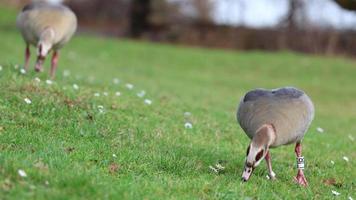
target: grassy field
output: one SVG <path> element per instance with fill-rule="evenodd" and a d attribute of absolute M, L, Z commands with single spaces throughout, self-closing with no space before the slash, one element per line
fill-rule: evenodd
<path fill-rule="evenodd" d="M 49 67 L 47 61 L 44 73 L 38 74 L 31 67 L 31 72 L 24 75 L 14 67 L 23 63 L 24 44 L 14 25 L 16 11 L 0 8 L 0 107 L 0 199 L 336 199 L 355 198 L 356 118 L 356 61 L 341 58 L 301 55 L 293 53 L 237 52 L 180 47 L 78 35 L 62 51 L 57 77 L 52 85 L 47 84 Z M 307 92 L 315 102 L 316 117 L 303 142 L 304 154 L 307 163 L 305 173 L 310 185 L 307 189 L 300 187 L 291 180 L 296 175 L 294 145 L 272 149 L 273 168 L 277 175 L 277 181 L 266 180 L 266 167 L 264 162 L 255 171 L 249 182 L 241 183 L 240 178 L 249 141 L 236 122 L 235 114 L 238 101 L 245 92 L 256 87 L 273 88 L 287 85 L 299 87 Z M 225 168 L 224 173 L 216 174 L 208 168 L 221 160 Z M 147 93 L 142 99 L 136 95 L 143 89 Z M 185 128 L 185 122 L 192 122 L 192 129 Z M 19 176 L 19 170 L 24 170 L 26 177 Z M 342 193 L 337 197 L 332 194 L 332 190 Z M 323 134 L 316 131 L 317 127 L 324 128 Z M 134 85 L 131 90 L 126 87 L 127 82 Z M 152 100 L 151 105 L 144 104 L 145 99 Z M 119 85 L 112 82 L 116 78 L 120 79 Z M 30 105 L 25 102 L 25 98 L 31 100 Z M 191 116 L 185 116 L 184 112 L 190 112 Z M 344 156 L 348 157 L 348 162 L 344 160 Z M 35 81 L 36 76 L 42 81 Z M 115 96 L 118 91 L 122 96 Z"/>

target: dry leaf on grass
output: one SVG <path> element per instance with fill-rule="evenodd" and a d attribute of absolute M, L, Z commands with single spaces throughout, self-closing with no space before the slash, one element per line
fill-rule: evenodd
<path fill-rule="evenodd" d="M 113 174 L 118 172 L 118 171 L 120 167 L 119 165 L 115 163 L 111 163 L 109 166 L 109 173 Z"/>

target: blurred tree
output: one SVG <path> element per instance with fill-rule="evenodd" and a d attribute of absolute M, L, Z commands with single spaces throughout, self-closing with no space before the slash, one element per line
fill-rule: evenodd
<path fill-rule="evenodd" d="M 130 36 L 136 38 L 140 36 L 147 30 L 150 28 L 149 18 L 151 11 L 151 0 L 132 0 L 130 14 Z"/>
<path fill-rule="evenodd" d="M 213 22 L 212 15 L 213 7 L 214 5 L 212 0 L 193 0 L 192 3 L 196 13 L 196 19 L 199 24 L 210 24 Z"/>
<path fill-rule="evenodd" d="M 299 19 L 303 17 L 301 15 L 305 14 L 304 13 L 304 1 L 300 0 L 289 0 L 289 5 L 287 14 L 285 18 L 283 19 L 282 20 L 280 24 L 283 26 L 286 26 L 289 30 L 293 30 L 297 28 L 298 22 Z"/>
<path fill-rule="evenodd" d="M 356 0 L 334 0 L 335 2 L 343 8 L 349 10 L 351 10 L 356 11 Z"/>

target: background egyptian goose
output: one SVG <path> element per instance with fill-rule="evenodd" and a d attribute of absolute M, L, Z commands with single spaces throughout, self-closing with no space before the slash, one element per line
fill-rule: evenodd
<path fill-rule="evenodd" d="M 53 79 L 54 77 L 57 66 L 59 54 L 59 49 L 68 42 L 75 32 L 77 27 L 77 19 L 74 13 L 68 8 L 58 3 L 38 2 L 27 4 L 18 16 L 17 21 L 17 25 L 21 32 L 26 43 L 25 62 L 25 70 L 28 70 L 30 54 L 30 45 L 33 45 L 37 47 L 37 54 L 36 71 L 42 71 L 42 66 L 46 56 L 53 49 L 53 54 L 51 62 L 51 69 L 50 74 Z"/>
<path fill-rule="evenodd" d="M 297 158 L 298 172 L 295 181 L 304 186 L 309 185 L 303 173 L 304 165 L 304 159 L 301 154 L 302 152 L 301 142 L 314 117 L 314 107 L 312 101 L 303 91 L 290 87 L 286 87 L 272 90 L 260 89 L 256 89 L 248 92 L 242 99 L 239 105 L 237 113 L 237 119 L 240 125 L 247 135 L 252 140 L 247 149 L 247 156 L 244 169 L 242 176 L 243 181 L 247 181 L 255 168 L 265 158 L 270 179 L 275 179 L 275 174 L 272 170 L 271 159 L 269 148 L 277 147 L 281 145 L 296 143 L 295 151 Z"/>

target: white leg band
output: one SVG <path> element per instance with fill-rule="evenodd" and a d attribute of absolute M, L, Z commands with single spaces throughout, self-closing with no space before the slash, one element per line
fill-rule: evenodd
<path fill-rule="evenodd" d="M 304 162 L 304 157 L 297 157 L 297 168 L 300 169 L 304 169 L 304 165 L 305 167 Z"/>

